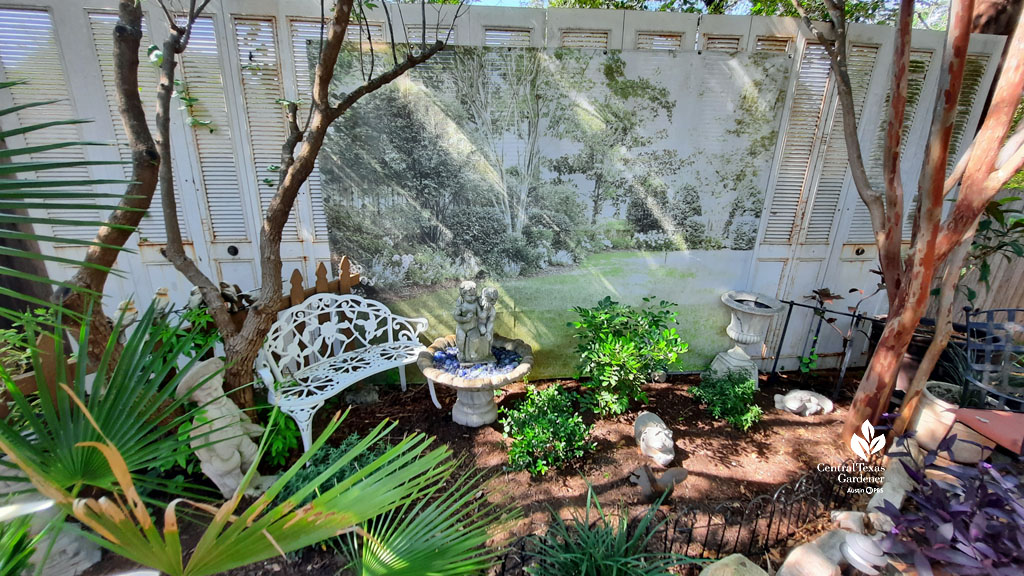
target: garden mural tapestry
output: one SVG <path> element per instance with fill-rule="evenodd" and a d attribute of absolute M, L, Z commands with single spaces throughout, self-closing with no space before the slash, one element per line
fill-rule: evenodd
<path fill-rule="evenodd" d="M 700 368 L 729 344 L 723 330 L 729 315 L 718 299 L 722 292 L 745 284 L 776 144 L 792 60 L 787 53 L 672 52 L 460 47 L 444 52 L 406 76 L 360 101 L 332 127 L 319 158 L 332 254 L 348 256 L 360 266 L 366 290 L 404 315 L 428 317 L 433 337 L 452 332 L 450 313 L 459 279 L 470 278 L 501 289 L 496 332 L 528 341 L 537 353 L 535 376 L 563 376 L 573 373 L 571 306 L 592 306 L 604 296 L 635 305 L 646 295 L 681 303 L 679 329 L 691 347 L 680 368 Z M 350 51 L 340 61 L 336 94 L 389 64 L 391 53 Z"/>

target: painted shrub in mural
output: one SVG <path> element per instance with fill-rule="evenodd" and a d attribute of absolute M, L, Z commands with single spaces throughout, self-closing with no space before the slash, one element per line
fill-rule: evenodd
<path fill-rule="evenodd" d="M 361 266 L 367 289 L 404 313 L 427 316 L 437 334 L 450 330 L 449 312 L 457 279 L 478 278 L 502 287 L 498 332 L 528 340 L 537 352 L 539 375 L 567 375 L 573 368 L 569 307 L 593 304 L 607 294 L 630 304 L 649 294 L 680 303 L 680 330 L 692 346 L 685 361 L 698 368 L 727 343 L 723 330 L 728 314 L 718 306 L 718 294 L 743 282 L 757 230 L 791 62 L 786 54 L 664 53 L 565 49 L 549 50 L 458 47 L 356 104 L 332 129 L 319 159 L 333 253 L 350 257 Z M 339 76 L 354 83 L 384 58 L 351 52 L 339 62 Z"/>

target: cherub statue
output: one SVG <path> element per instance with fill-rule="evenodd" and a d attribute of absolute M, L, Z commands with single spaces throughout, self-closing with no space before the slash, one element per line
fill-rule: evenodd
<path fill-rule="evenodd" d="M 264 433 L 262 428 L 251 421 L 224 393 L 222 371 L 224 367 L 223 359 L 215 358 L 197 364 L 178 384 L 177 395 L 190 394 L 189 399 L 199 404 L 203 409 L 194 421 L 190 435 L 192 439 L 191 445 L 200 461 L 203 473 L 212 480 L 226 499 L 233 497 L 243 477 L 255 460 L 259 447 L 250 439 Z M 259 486 L 266 483 L 266 479 L 255 478 L 252 484 L 253 489 L 259 491 Z M 196 389 L 200 382 L 204 383 Z"/>
<path fill-rule="evenodd" d="M 493 342 L 494 324 L 496 313 L 495 306 L 498 299 L 498 290 L 493 287 L 487 287 L 482 290 L 477 312 L 478 332 L 471 340 L 472 357 L 475 363 L 492 363 L 496 361 L 491 351 Z"/>
<path fill-rule="evenodd" d="M 466 280 L 461 283 L 459 289 L 459 298 L 457 299 L 453 316 L 456 326 L 456 346 L 458 350 L 458 358 L 461 363 L 475 363 L 471 346 L 478 330 L 478 296 L 475 282 Z"/>

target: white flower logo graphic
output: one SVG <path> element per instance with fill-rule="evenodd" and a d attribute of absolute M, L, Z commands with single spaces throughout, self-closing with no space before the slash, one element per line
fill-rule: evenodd
<path fill-rule="evenodd" d="M 884 435 L 875 437 L 875 431 L 869 420 L 865 420 L 861 427 L 861 435 L 854 434 L 851 439 L 851 447 L 856 454 L 864 461 L 868 461 L 870 456 L 884 449 L 885 441 Z"/>

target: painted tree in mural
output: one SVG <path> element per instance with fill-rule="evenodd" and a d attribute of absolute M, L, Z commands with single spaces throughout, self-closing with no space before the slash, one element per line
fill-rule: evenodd
<path fill-rule="evenodd" d="M 543 55 L 535 50 L 497 51 L 477 48 L 458 50 L 450 74 L 443 77 L 443 82 L 451 82 L 455 92 L 447 110 L 464 121 L 470 129 L 468 135 L 475 145 L 475 151 L 490 168 L 494 176 L 495 193 L 491 197 L 491 203 L 502 219 L 507 234 L 522 234 L 528 215 L 528 201 L 531 190 L 535 191 L 540 179 L 540 122 L 554 94 L 545 93 L 542 85 L 550 85 L 548 76 L 544 73 Z M 427 82 L 428 87 L 440 88 L 436 82 Z"/>
<path fill-rule="evenodd" d="M 858 389 L 844 427 L 844 438 L 849 439 L 865 419 L 877 421 L 888 405 L 899 366 L 936 284 L 940 303 L 936 332 L 905 397 L 895 432 L 902 432 L 915 408 L 925 382 L 951 335 L 952 302 L 963 262 L 985 208 L 1002 187 L 1024 164 L 1024 129 L 1018 128 L 1010 135 L 1013 117 L 1024 90 L 1024 28 L 1017 24 L 987 114 L 974 140 L 947 177 L 950 141 L 957 115 L 958 99 L 963 83 L 974 7 L 974 0 L 953 1 L 928 140 L 917 193 L 917 204 L 909 251 L 902 253 L 903 193 L 900 146 L 907 103 L 911 26 L 914 13 L 914 0 L 901 0 L 897 24 L 885 146 L 882 188 L 872 186 L 865 169 L 854 110 L 851 84 L 847 68 L 847 30 L 843 1 L 825 0 L 834 25 L 830 32 L 814 26 L 797 0 L 793 0 L 806 25 L 827 48 L 838 87 L 852 176 L 860 197 L 869 210 L 889 303 L 888 319 L 875 352 Z M 951 202 L 947 217 L 943 218 L 944 205 Z"/>
<path fill-rule="evenodd" d="M 444 29 L 438 30 L 439 40 L 429 45 L 424 41 L 415 53 L 409 49 L 400 60 L 396 47 L 392 45 L 390 67 L 377 75 L 372 71 L 359 85 L 343 91 L 331 82 L 350 21 L 365 21 L 365 17 L 353 18 L 353 9 L 363 12 L 364 6 L 354 0 L 338 0 L 324 23 L 324 41 L 317 57 L 309 114 L 302 126 L 297 102 L 286 103 L 288 137 L 282 144 L 281 161 L 276 191 L 267 208 L 260 236 L 261 286 L 255 302 L 239 328 L 232 319 L 220 289 L 185 252 L 179 223 L 171 160 L 170 127 L 171 102 L 175 84 L 176 57 L 186 50 L 193 26 L 211 0 L 191 0 L 184 20 L 177 19 L 163 0 L 156 1 L 167 18 L 170 35 L 155 52 L 160 65 L 155 141 L 149 130 L 138 93 L 138 52 L 141 35 L 142 10 L 137 0 L 120 1 L 120 20 L 115 30 L 115 70 L 119 104 L 133 152 L 133 181 L 123 209 L 114 211 L 108 221 L 118 224 L 100 230 L 99 236 L 108 247 L 96 246 L 86 258 L 113 263 L 117 253 L 111 246 L 123 246 L 153 197 L 158 182 L 168 241 L 164 252 L 169 262 L 194 285 L 198 287 L 222 337 L 228 366 L 225 378 L 234 400 L 242 406 L 252 407 L 253 366 L 258 349 L 282 305 L 281 235 L 300 189 L 310 175 L 328 128 L 360 99 L 395 80 L 414 67 L 430 59 L 444 48 L 446 37 Z M 91 343 L 105 344 L 105 318 L 95 305 Z M 84 267 L 72 282 L 85 283 L 101 292 L 105 274 L 101 279 Z M 461 15 L 461 4 L 454 10 L 453 21 Z M 78 302 L 77 307 L 86 310 L 92 303 Z M 422 38 L 427 38 L 425 20 Z"/>
<path fill-rule="evenodd" d="M 612 52 L 604 59 L 601 70 L 605 91 L 601 99 L 585 107 L 575 105 L 561 121 L 552 123 L 552 128 L 558 136 L 579 142 L 581 150 L 553 159 L 551 169 L 561 176 L 581 175 L 591 183 L 589 198 L 591 204 L 590 219 L 592 226 L 596 223 L 607 202 L 612 201 L 621 206 L 628 203 L 631 193 L 643 198 L 650 194 L 658 194 L 657 183 L 677 170 L 678 160 L 674 152 L 667 150 L 649 150 L 652 144 L 666 136 L 664 131 L 651 131 L 650 124 L 662 114 L 670 120 L 675 103 L 667 89 L 646 78 L 630 78 L 626 76 L 626 64 L 620 53 Z"/>

